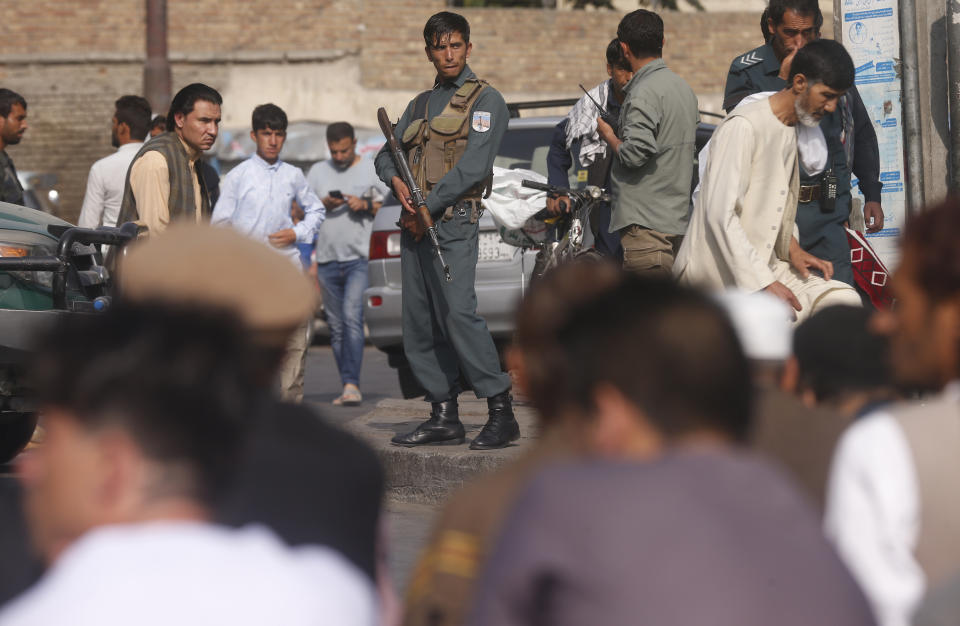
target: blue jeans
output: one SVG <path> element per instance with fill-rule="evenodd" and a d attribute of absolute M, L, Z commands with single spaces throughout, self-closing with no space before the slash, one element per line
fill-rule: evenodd
<path fill-rule="evenodd" d="M 334 261 L 326 263 L 318 263 L 318 277 L 322 290 L 323 303 L 331 335 L 331 344 L 343 385 L 353 384 L 358 386 L 364 346 L 363 305 L 363 294 L 368 285 L 368 259 L 362 258 L 344 262 Z"/>

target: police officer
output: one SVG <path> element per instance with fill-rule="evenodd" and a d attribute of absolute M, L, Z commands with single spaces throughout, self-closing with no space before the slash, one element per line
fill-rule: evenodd
<path fill-rule="evenodd" d="M 836 111 L 824 116 L 820 125 L 827 143 L 829 155 L 825 171 L 815 176 L 806 175 L 801 166 L 801 176 L 797 219 L 800 246 L 817 257 L 830 261 L 833 265 L 835 279 L 854 285 L 849 246 L 843 224 L 849 219 L 851 198 L 851 162 L 861 190 L 865 196 L 864 217 L 868 233 L 879 232 L 883 226 L 883 212 L 880 204 L 879 153 L 875 129 L 855 87 L 850 89 Z M 771 0 L 765 16 L 767 43 L 733 59 L 727 78 L 723 107 L 729 113 L 745 96 L 762 91 L 778 91 L 784 88 L 794 54 L 807 43 L 819 37 L 823 18 L 816 0 Z"/>
<path fill-rule="evenodd" d="M 415 216 L 408 187 L 400 177 L 386 146 L 376 157 L 376 171 L 383 182 L 391 186 L 403 206 L 401 250 L 402 282 L 402 330 L 405 355 L 432 408 L 429 419 L 411 432 L 393 437 L 392 444 L 407 446 L 463 442 L 466 434 L 458 415 L 459 378 L 461 370 L 477 396 L 487 398 L 490 419 L 470 445 L 471 449 L 498 449 L 519 438 L 519 427 L 513 415 L 510 376 L 501 369 L 497 350 L 484 320 L 476 314 L 477 302 L 474 285 L 478 252 L 478 220 L 482 211 L 481 199 L 492 183 L 492 165 L 508 123 L 509 112 L 500 93 L 475 76 L 466 62 L 471 50 L 469 24 L 461 15 L 442 11 L 430 17 L 424 28 L 425 53 L 437 72 L 434 87 L 411 101 L 394 129 L 438 228 L 438 239 L 453 276 L 452 282 L 445 281 L 436 255 Z"/>

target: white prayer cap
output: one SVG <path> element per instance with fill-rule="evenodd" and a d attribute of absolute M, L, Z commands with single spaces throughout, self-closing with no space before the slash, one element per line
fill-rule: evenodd
<path fill-rule="evenodd" d="M 783 361 L 790 357 L 793 328 L 793 317 L 789 306 L 781 300 L 765 292 L 747 292 L 736 288 L 715 294 L 717 301 L 725 309 L 731 320 L 746 355 L 749 359 Z"/>

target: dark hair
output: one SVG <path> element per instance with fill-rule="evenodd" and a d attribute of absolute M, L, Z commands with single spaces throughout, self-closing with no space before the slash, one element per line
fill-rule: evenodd
<path fill-rule="evenodd" d="M 748 363 L 732 325 L 723 311 L 706 295 L 664 279 L 626 275 L 617 286 L 603 293 L 571 317 L 558 334 L 565 353 L 564 365 L 574 368 L 561 380 L 571 388 L 569 393 L 574 402 L 587 411 L 593 409 L 593 396 L 599 385 L 612 385 L 641 410 L 655 428 L 670 439 L 703 427 L 724 434 L 735 440 L 744 441 L 749 428 L 752 390 Z"/>
<path fill-rule="evenodd" d="M 335 122 L 328 125 L 326 129 L 326 139 L 328 143 L 336 142 L 346 138 L 355 139 L 355 131 L 353 126 L 347 122 Z"/>
<path fill-rule="evenodd" d="M 125 95 L 115 101 L 115 116 L 118 123 L 124 123 L 129 127 L 131 138 L 141 141 L 145 139 L 151 127 L 152 110 L 149 101 L 140 96 L 132 95 Z"/>
<path fill-rule="evenodd" d="M 175 121 L 175 115 L 179 113 L 185 116 L 192 112 L 197 100 L 202 100 L 218 105 L 222 105 L 222 97 L 216 90 L 209 86 L 201 83 L 193 83 L 181 89 L 174 97 L 172 101 L 166 117 L 166 131 L 174 131 L 176 126 Z"/>
<path fill-rule="evenodd" d="M 796 328 L 793 340 L 793 351 L 799 365 L 799 380 L 801 388 L 812 389 L 818 402 L 833 400 L 845 392 L 890 388 L 892 379 L 888 365 L 887 350 L 887 338 L 870 332 L 869 321 L 873 313 L 863 307 L 833 306 L 824 309 L 803 322 Z"/>
<path fill-rule="evenodd" d="M 820 39 L 809 43 L 802 48 L 798 50 L 792 62 L 788 82 L 792 83 L 796 74 L 802 74 L 811 84 L 822 83 L 835 90 L 843 91 L 848 89 L 854 85 L 855 72 L 852 59 L 842 44 L 832 40 Z"/>
<path fill-rule="evenodd" d="M 960 296 L 960 248 L 957 244 L 957 234 L 960 230 L 960 198 L 952 194 L 939 203 L 911 216 L 906 224 L 902 241 L 902 249 L 905 254 L 909 251 L 914 262 L 914 277 L 925 294 L 935 302 L 940 302 Z"/>
<path fill-rule="evenodd" d="M 255 131 L 263 129 L 268 129 L 285 132 L 288 124 L 288 120 L 284 111 L 279 107 L 271 103 L 256 106 L 252 114 L 252 129 Z"/>
<path fill-rule="evenodd" d="M 770 0 L 767 8 L 764 12 L 764 18 L 769 17 L 775 26 L 782 23 L 785 13 L 789 10 L 806 17 L 813 16 L 815 29 L 819 33 L 823 23 L 823 16 L 819 6 L 818 0 Z M 763 19 L 763 27 L 768 38 L 770 34 L 766 28 L 766 19 Z"/>
<path fill-rule="evenodd" d="M 769 13 L 769 9 L 767 8 L 762 12 L 760 23 L 762 35 L 765 43 L 769 43 L 773 35 L 769 32 L 768 23 Z"/>
<path fill-rule="evenodd" d="M 159 114 L 154 116 L 150 124 L 150 130 L 160 127 L 166 130 L 166 116 Z"/>
<path fill-rule="evenodd" d="M 0 118 L 5 118 L 9 116 L 13 106 L 18 104 L 26 110 L 27 108 L 27 104 L 24 98 L 19 94 L 7 88 L 0 88 Z"/>
<path fill-rule="evenodd" d="M 522 301 L 517 312 L 517 346 L 523 357 L 527 393 L 533 406 L 537 409 L 543 423 L 548 424 L 559 416 L 564 407 L 572 404 L 571 387 L 565 377 L 575 372 L 576 363 L 564 363 L 567 356 L 557 335 L 568 319 L 591 300 L 618 284 L 623 275 L 618 265 L 608 262 L 595 262 L 584 258 L 557 267 L 532 284 L 529 292 Z"/>
<path fill-rule="evenodd" d="M 607 62 L 610 66 L 624 70 L 630 71 L 632 68 L 630 67 L 623 54 L 619 39 L 615 38 L 608 44 L 606 51 L 606 58 Z"/>
<path fill-rule="evenodd" d="M 442 11 L 431 16 L 425 24 L 423 32 L 424 41 L 428 47 L 436 46 L 444 37 L 453 33 L 460 33 L 465 43 L 469 43 L 470 37 L 470 29 L 468 21 L 461 15 L 446 11 Z"/>
<path fill-rule="evenodd" d="M 621 41 L 626 43 L 634 56 L 639 57 L 657 57 L 662 56 L 662 49 L 664 37 L 664 28 L 662 19 L 659 15 L 651 11 L 643 9 L 638 9 L 624 16 L 619 23 L 617 30 L 617 38 Z"/>
<path fill-rule="evenodd" d="M 183 494 L 209 503 L 227 484 L 243 438 L 251 405 L 255 404 L 246 368 L 252 365 L 240 323 L 229 311 L 210 308 L 172 306 L 168 304 L 146 303 L 136 305 L 118 304 L 102 315 L 70 316 L 43 337 L 30 371 L 41 405 L 63 409 L 89 430 L 111 425 L 126 431 L 146 456 L 159 463 L 174 463 L 187 467 L 191 473 L 183 483 L 168 486 Z"/>

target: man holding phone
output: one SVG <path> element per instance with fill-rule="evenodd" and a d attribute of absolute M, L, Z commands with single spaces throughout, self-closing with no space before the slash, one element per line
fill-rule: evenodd
<path fill-rule="evenodd" d="M 342 394 L 332 401 L 336 405 L 358 405 L 362 400 L 359 383 L 364 343 L 363 318 L 363 293 L 368 285 L 368 269 L 369 243 L 374 217 L 387 190 L 377 177 L 372 159 L 362 157 L 356 153 L 357 143 L 353 127 L 348 122 L 336 122 L 327 127 L 327 140 L 331 158 L 313 165 L 307 174 L 307 182 L 321 199 L 326 211 L 327 219 L 318 230 L 314 261 L 331 335 L 331 343 L 343 386 Z"/>

